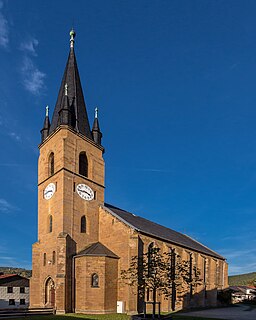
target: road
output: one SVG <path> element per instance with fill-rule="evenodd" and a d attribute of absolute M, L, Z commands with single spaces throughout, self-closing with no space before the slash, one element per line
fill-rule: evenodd
<path fill-rule="evenodd" d="M 242 305 L 238 305 L 231 307 L 210 309 L 198 311 L 194 311 L 183 313 L 176 313 L 179 315 L 189 316 L 206 317 L 217 319 L 234 320 L 256 320 L 256 306 L 252 307 L 248 305 L 246 305 L 240 304 Z"/>

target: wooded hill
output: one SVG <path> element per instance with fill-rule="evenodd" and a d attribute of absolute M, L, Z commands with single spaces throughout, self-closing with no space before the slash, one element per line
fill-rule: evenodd
<path fill-rule="evenodd" d="M 256 286 L 256 272 L 254 272 L 245 274 L 230 276 L 228 277 L 228 281 L 230 286 L 237 286 L 241 285 L 252 286 Z"/>
<path fill-rule="evenodd" d="M 230 286 L 240 286 L 238 285 L 256 286 L 256 272 L 254 272 L 245 274 L 230 276 L 228 277 L 228 281 Z M 29 278 L 32 276 L 32 270 L 28 270 L 23 268 L 7 267 L 0 267 L 0 273 L 7 274 L 18 274 L 24 277 Z"/>
<path fill-rule="evenodd" d="M 7 267 L 0 267 L 0 275 L 1 273 L 6 274 L 17 274 L 24 277 L 29 278 L 32 276 L 32 270 L 28 270 L 23 268 Z"/>

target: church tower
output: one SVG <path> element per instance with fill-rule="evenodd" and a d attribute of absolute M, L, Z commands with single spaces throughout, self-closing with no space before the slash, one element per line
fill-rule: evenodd
<path fill-rule="evenodd" d="M 61 84 L 51 122 L 50 121 L 47 106 L 45 119 L 41 135 L 41 143 L 39 147 L 40 152 L 38 164 L 38 240 L 33 246 L 33 273 L 30 285 L 30 307 L 56 307 L 57 313 L 64 313 L 74 310 L 74 301 L 73 297 L 74 287 L 74 256 L 91 243 L 97 243 L 99 239 L 99 206 L 104 204 L 104 164 L 103 155 L 104 149 L 101 144 L 102 133 L 100 131 L 97 108 L 95 112 L 95 118 L 92 130 L 90 128 L 74 50 L 75 33 L 73 29 L 70 33 L 70 51 Z"/>

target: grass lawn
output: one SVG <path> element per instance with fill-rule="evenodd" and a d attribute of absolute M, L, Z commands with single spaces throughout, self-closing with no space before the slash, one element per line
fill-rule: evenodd
<path fill-rule="evenodd" d="M 8 318 L 11 320 L 19 320 L 23 319 L 32 320 L 73 320 L 77 319 L 98 320 L 130 320 L 130 316 L 128 316 L 124 314 L 120 314 L 100 315 L 94 315 L 74 314 L 66 314 L 64 315 L 51 315 L 33 316 L 29 316 L 21 318 Z M 173 320 L 216 320 L 216 319 L 200 317 L 189 316 L 173 315 Z"/>
<path fill-rule="evenodd" d="M 130 318 L 131 317 L 124 314 L 119 314 L 99 315 L 94 315 L 74 314 L 66 314 L 64 315 L 47 315 L 35 316 L 37 315 L 32 316 L 28 316 L 20 318 L 8 318 L 11 320 L 19 320 L 23 319 L 30 320 L 73 320 L 78 319 L 97 320 L 129 320 Z"/>

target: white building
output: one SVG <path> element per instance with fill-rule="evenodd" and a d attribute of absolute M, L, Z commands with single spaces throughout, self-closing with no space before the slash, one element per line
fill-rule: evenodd
<path fill-rule="evenodd" d="M 16 274 L 6 274 L 4 275 L 0 275 L 0 309 L 26 308 L 28 308 L 29 304 L 29 279 L 23 277 Z"/>
<path fill-rule="evenodd" d="M 234 303 L 238 303 L 247 300 L 256 300 L 256 287 L 244 286 L 231 286 L 228 288 L 232 290 L 232 302 Z"/>

